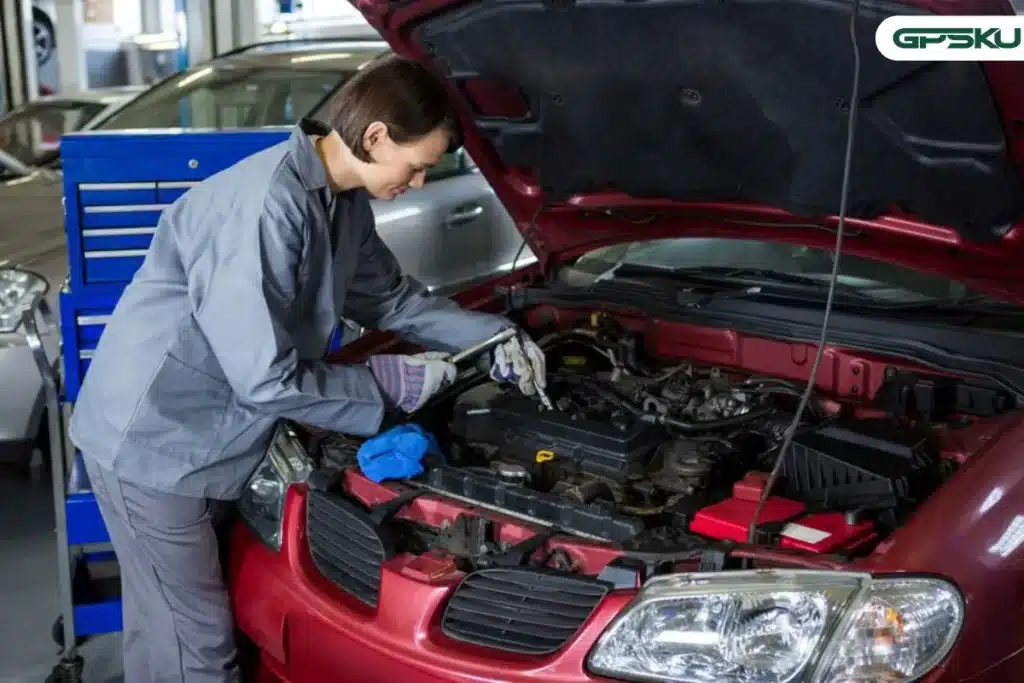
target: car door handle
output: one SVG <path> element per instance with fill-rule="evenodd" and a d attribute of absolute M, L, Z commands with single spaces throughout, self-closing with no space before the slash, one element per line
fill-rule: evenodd
<path fill-rule="evenodd" d="M 456 209 L 449 213 L 445 220 L 446 225 L 451 226 L 463 224 L 471 221 L 481 216 L 484 211 L 484 206 L 477 204 L 471 204 Z"/>

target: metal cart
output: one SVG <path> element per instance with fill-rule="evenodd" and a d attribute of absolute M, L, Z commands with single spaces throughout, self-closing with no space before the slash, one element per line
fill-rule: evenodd
<path fill-rule="evenodd" d="M 68 541 L 65 499 L 67 458 L 66 431 L 63 426 L 62 386 L 56 360 L 48 357 L 40 329 L 40 321 L 50 332 L 56 329 L 55 321 L 45 298 L 39 297 L 22 315 L 26 339 L 43 381 L 48 421 L 54 508 L 57 537 L 58 593 L 61 615 L 55 624 L 55 636 L 58 628 L 60 641 L 65 645 L 59 662 L 47 679 L 47 683 L 81 682 L 83 660 L 78 654 L 72 600 L 72 583 L 71 576 L 72 558 L 71 547 Z"/>
<path fill-rule="evenodd" d="M 83 662 L 77 648 L 91 635 L 121 631 L 121 604 L 115 557 L 109 548 L 109 539 L 82 465 L 67 438 L 66 422 L 70 407 L 67 388 L 68 364 L 51 357 L 46 351 L 45 336 L 57 333 L 57 324 L 46 300 L 41 297 L 21 315 L 26 339 L 43 382 L 50 449 L 50 460 L 57 545 L 59 614 L 54 623 L 52 637 L 62 649 L 61 658 L 48 679 L 48 683 L 76 682 L 81 681 Z M 111 309 L 117 301 L 113 293 L 97 297 L 100 305 Z"/>

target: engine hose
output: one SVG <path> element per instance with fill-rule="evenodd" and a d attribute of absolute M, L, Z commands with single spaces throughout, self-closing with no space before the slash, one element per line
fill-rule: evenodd
<path fill-rule="evenodd" d="M 653 413 L 640 413 L 641 420 L 650 423 L 668 426 L 683 432 L 693 433 L 723 429 L 740 426 L 769 415 L 775 410 L 772 406 L 762 406 L 741 414 L 717 419 L 701 421 L 688 421 Z"/>
<path fill-rule="evenodd" d="M 764 396 L 779 395 L 790 396 L 796 398 L 802 398 L 802 392 L 798 389 L 794 387 L 785 387 L 781 385 L 777 387 L 768 387 L 746 388 L 742 389 L 743 392 Z M 811 400 L 808 404 L 808 407 L 816 417 L 822 415 L 824 412 L 817 397 L 812 396 Z"/>
<path fill-rule="evenodd" d="M 774 377 L 757 375 L 748 377 L 737 384 L 743 387 L 750 386 L 769 385 L 790 387 L 799 390 L 800 388 L 798 384 L 789 380 Z"/>
<path fill-rule="evenodd" d="M 644 422 L 667 426 L 688 433 L 696 433 L 740 426 L 767 416 L 775 410 L 773 406 L 762 406 L 741 414 L 723 418 L 693 422 L 645 411 L 617 393 L 585 378 L 566 374 L 557 374 L 556 379 L 583 386 L 588 390 L 626 410 Z"/>

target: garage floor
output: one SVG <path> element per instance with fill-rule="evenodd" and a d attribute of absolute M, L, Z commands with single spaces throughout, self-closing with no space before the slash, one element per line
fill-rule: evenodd
<path fill-rule="evenodd" d="M 52 501 L 48 482 L 34 485 L 26 479 L 0 470 L 0 616 L 0 683 L 43 683 L 56 662 L 57 650 L 51 638 L 51 626 L 57 613 L 55 548 Z M 90 641 L 82 649 L 85 665 L 84 683 L 123 683 L 120 668 L 120 635 L 111 635 Z"/>

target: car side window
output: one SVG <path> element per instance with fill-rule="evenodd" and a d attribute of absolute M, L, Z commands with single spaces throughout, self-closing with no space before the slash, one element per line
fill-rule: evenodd
<path fill-rule="evenodd" d="M 199 79 L 193 74 L 170 80 L 147 91 L 98 125 L 100 129 L 199 127 L 227 128 L 293 125 L 350 74 L 346 72 L 299 71 L 274 68 L 262 69 L 212 68 Z"/>
<path fill-rule="evenodd" d="M 463 173 L 467 170 L 464 161 L 464 150 L 460 148 L 454 152 L 447 153 L 442 156 L 437 164 L 427 170 L 426 177 L 426 182 L 430 182 L 455 176 Z"/>

